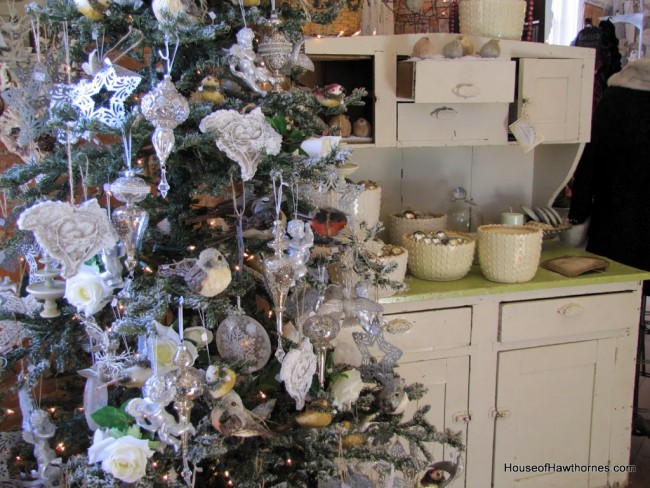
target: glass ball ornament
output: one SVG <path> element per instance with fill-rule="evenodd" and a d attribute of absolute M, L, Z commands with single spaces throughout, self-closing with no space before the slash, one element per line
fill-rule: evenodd
<path fill-rule="evenodd" d="M 231 361 L 241 361 L 249 364 L 248 372 L 258 371 L 266 365 L 271 355 L 272 348 L 268 333 L 258 321 L 246 315 L 233 315 L 226 318 L 219 326 L 215 335 L 215 339 L 218 351 L 222 358 Z"/>

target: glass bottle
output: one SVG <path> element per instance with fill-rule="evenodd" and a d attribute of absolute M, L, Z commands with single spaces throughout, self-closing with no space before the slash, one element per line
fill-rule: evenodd
<path fill-rule="evenodd" d="M 469 233 L 476 232 L 479 226 L 482 225 L 482 213 L 478 205 L 467 198 L 467 191 L 462 187 L 455 187 L 451 194 L 451 203 L 448 212 L 447 227 L 449 230 Z"/>

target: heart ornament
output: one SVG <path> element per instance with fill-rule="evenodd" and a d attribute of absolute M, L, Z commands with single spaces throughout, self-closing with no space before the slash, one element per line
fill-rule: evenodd
<path fill-rule="evenodd" d="M 270 155 L 277 155 L 281 147 L 282 138 L 266 120 L 259 107 L 246 114 L 241 114 L 234 110 L 218 110 L 204 117 L 198 128 L 205 133 L 214 133 L 216 137 L 216 145 L 221 150 L 231 159 L 239 164 L 243 181 L 248 181 L 254 176 L 263 151 Z"/>
<path fill-rule="evenodd" d="M 82 263 L 95 255 L 100 249 L 114 247 L 118 241 L 118 236 L 110 222 L 106 211 L 102 209 L 96 199 L 91 199 L 77 206 L 64 202 L 47 201 L 36 204 L 22 212 L 17 223 L 19 229 L 33 231 L 36 239 L 41 246 L 48 254 L 62 263 L 64 267 L 62 275 L 65 279 L 74 276 Z"/>

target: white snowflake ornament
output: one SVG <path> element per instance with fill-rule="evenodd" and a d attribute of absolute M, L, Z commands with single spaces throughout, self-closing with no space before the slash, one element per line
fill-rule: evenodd
<path fill-rule="evenodd" d="M 127 99 L 137 87 L 141 81 L 142 77 L 126 69 L 112 64 L 110 60 L 106 58 L 103 66 L 94 76 L 91 80 L 82 80 L 74 86 L 71 93 L 72 103 L 83 119 L 96 120 L 114 129 L 121 129 L 124 125 L 127 115 L 124 104 Z"/>

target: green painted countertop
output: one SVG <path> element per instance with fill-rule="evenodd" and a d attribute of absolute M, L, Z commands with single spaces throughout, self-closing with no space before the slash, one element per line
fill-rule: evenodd
<path fill-rule="evenodd" d="M 454 281 L 438 282 L 423 280 L 408 276 L 405 281 L 409 288 L 406 291 L 380 301 L 384 303 L 395 303 L 425 300 L 463 297 L 507 293 L 554 288 L 621 282 L 630 282 L 650 280 L 650 272 L 646 272 L 609 260 L 610 264 L 607 270 L 603 272 L 589 272 L 579 276 L 571 278 L 562 275 L 539 267 L 535 277 L 529 282 L 514 284 L 507 284 L 488 281 L 482 276 L 479 265 L 473 265 L 467 276 L 462 279 Z M 541 261 L 554 258 L 572 255 L 595 256 L 580 249 L 566 247 L 555 241 L 546 241 L 543 246 Z"/>

